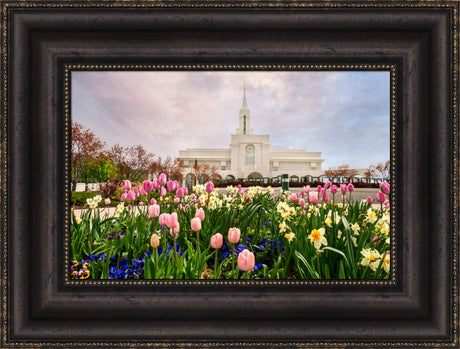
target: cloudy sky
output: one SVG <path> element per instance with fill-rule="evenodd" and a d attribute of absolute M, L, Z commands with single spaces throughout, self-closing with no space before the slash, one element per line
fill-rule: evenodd
<path fill-rule="evenodd" d="M 71 77 L 71 119 L 90 129 L 109 146 L 118 143 L 125 145 L 141 144 L 149 151 L 164 157 L 168 155 L 177 157 L 180 150 L 188 148 L 228 148 L 231 134 L 235 133 L 243 96 L 243 85 L 246 85 L 248 105 L 251 111 L 251 126 L 256 134 L 269 134 L 272 149 L 304 149 L 308 151 L 320 151 L 325 161 L 322 168 L 326 169 L 346 163 L 353 168 L 366 168 L 371 164 L 390 159 L 390 73 L 381 71 L 369 72 L 342 71 L 338 72 L 308 71 L 288 72 L 252 72 L 236 71 L 222 72 L 104 71 L 75 71 Z"/>

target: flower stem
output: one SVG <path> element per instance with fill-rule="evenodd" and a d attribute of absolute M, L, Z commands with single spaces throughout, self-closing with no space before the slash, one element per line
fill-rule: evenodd
<path fill-rule="evenodd" d="M 232 242 L 231 246 L 232 244 L 232 274 L 233 278 L 235 278 L 235 274 L 234 259 L 235 258 L 234 253 L 234 245 Z"/>
<path fill-rule="evenodd" d="M 214 276 L 216 280 L 217 278 L 217 263 L 218 255 L 218 251 L 216 248 L 215 252 L 215 256 L 214 271 Z"/>

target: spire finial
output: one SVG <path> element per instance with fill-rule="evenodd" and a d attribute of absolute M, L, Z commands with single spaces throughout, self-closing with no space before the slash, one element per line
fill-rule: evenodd
<path fill-rule="evenodd" d="M 248 109 L 246 108 L 248 108 L 247 104 L 246 95 L 246 85 L 243 85 L 244 93 L 243 97 L 243 101 L 242 108 Z"/>

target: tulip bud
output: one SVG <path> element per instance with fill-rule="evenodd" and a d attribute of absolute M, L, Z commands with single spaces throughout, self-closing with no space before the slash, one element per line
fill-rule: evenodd
<path fill-rule="evenodd" d="M 346 194 L 347 190 L 347 185 L 345 184 L 341 184 L 340 186 L 341 194 L 344 195 Z"/>
<path fill-rule="evenodd" d="M 109 205 L 111 202 L 110 198 L 106 198 L 104 201 L 105 205 Z"/>
<path fill-rule="evenodd" d="M 160 206 L 155 204 L 154 204 L 150 206 L 148 210 L 149 216 L 151 218 L 155 218 L 159 216 L 160 210 Z"/>
<path fill-rule="evenodd" d="M 320 186 L 319 184 L 317 187 L 317 192 L 320 192 L 322 188 L 321 184 Z"/>
<path fill-rule="evenodd" d="M 191 219 L 191 229 L 196 232 L 201 230 L 201 222 L 200 218 L 196 217 L 195 217 Z"/>
<path fill-rule="evenodd" d="M 201 208 L 200 208 L 196 211 L 195 216 L 196 217 L 197 217 L 202 221 L 204 221 L 205 217 L 205 213 L 203 209 Z"/>
<path fill-rule="evenodd" d="M 213 182 L 210 182 L 206 183 L 206 192 L 210 193 L 213 192 L 214 188 L 214 184 Z"/>
<path fill-rule="evenodd" d="M 370 196 L 368 196 L 366 200 L 368 204 L 372 204 L 373 202 L 373 198 Z"/>
<path fill-rule="evenodd" d="M 177 213 L 173 212 L 173 213 L 167 216 L 166 221 L 166 225 L 170 228 L 175 228 L 177 227 L 179 223 L 178 222 L 178 218 Z"/>
<path fill-rule="evenodd" d="M 240 241 L 241 234 L 239 229 L 234 227 L 235 228 L 229 228 L 228 235 L 228 239 L 230 243 L 238 243 L 239 239 Z"/>
<path fill-rule="evenodd" d="M 159 221 L 160 225 L 164 226 L 165 224 L 166 226 L 167 216 L 170 214 L 164 213 L 162 214 L 160 214 L 159 219 Z"/>
<path fill-rule="evenodd" d="M 330 188 L 330 192 L 333 194 L 337 193 L 338 189 L 339 188 L 335 185 L 332 185 Z"/>
<path fill-rule="evenodd" d="M 175 204 L 179 204 L 180 200 L 180 199 L 176 197 L 175 199 L 174 197 L 174 202 Z"/>
<path fill-rule="evenodd" d="M 298 200 L 297 196 L 294 192 L 292 195 L 291 193 L 290 199 L 293 203 L 294 202 Z"/>
<path fill-rule="evenodd" d="M 177 221 L 177 224 L 175 228 L 171 228 L 170 230 L 170 234 L 172 237 L 177 236 L 178 236 L 178 235 L 180 231 L 180 225 Z"/>
<path fill-rule="evenodd" d="M 156 200 L 153 198 L 151 198 L 150 203 L 152 205 L 156 204 Z"/>
<path fill-rule="evenodd" d="M 310 193 L 311 189 L 310 185 L 308 185 L 304 187 L 305 194 L 306 193 Z"/>
<path fill-rule="evenodd" d="M 382 182 L 381 184 L 380 182 L 380 187 L 382 191 L 386 194 L 389 194 L 390 192 L 390 185 L 386 182 Z"/>
<path fill-rule="evenodd" d="M 309 202 L 313 204 L 317 204 L 318 202 L 318 192 L 310 192 L 309 195 Z"/>
<path fill-rule="evenodd" d="M 219 233 L 215 233 L 211 238 L 211 239 L 210 243 L 212 248 L 217 249 L 221 248 L 223 244 L 223 238 L 222 234 Z"/>
<path fill-rule="evenodd" d="M 351 182 L 347 187 L 348 191 L 353 192 L 354 190 L 354 186 Z"/>
<path fill-rule="evenodd" d="M 126 200 L 130 201 L 134 201 L 136 198 L 136 196 L 133 190 L 129 190 L 127 193 Z"/>
<path fill-rule="evenodd" d="M 163 173 L 161 173 L 158 177 L 157 182 L 158 180 L 158 185 L 163 186 L 166 184 L 167 179 L 165 174 Z"/>
<path fill-rule="evenodd" d="M 304 206 L 305 204 L 305 200 L 302 198 L 301 197 L 298 201 L 299 206 Z"/>
<path fill-rule="evenodd" d="M 179 198 L 183 198 L 185 196 L 185 192 L 184 188 L 178 188 L 176 191 L 176 196 Z"/>
<path fill-rule="evenodd" d="M 120 198 L 121 203 L 122 202 L 125 201 L 127 197 L 127 193 L 123 193 Z"/>
<path fill-rule="evenodd" d="M 167 190 L 171 192 L 175 191 L 177 188 L 177 181 L 168 181 L 167 184 Z"/>
<path fill-rule="evenodd" d="M 255 265 L 255 257 L 253 253 L 246 249 L 244 249 L 238 256 L 238 266 L 240 270 L 244 271 L 248 271 L 253 269 Z"/>
<path fill-rule="evenodd" d="M 153 248 L 157 248 L 159 246 L 160 242 L 160 236 L 159 236 L 156 234 L 152 234 L 150 242 L 150 244 L 152 247 Z"/>
<path fill-rule="evenodd" d="M 331 182 L 329 181 L 327 181 L 324 186 L 325 189 L 327 189 L 331 186 Z"/>
<path fill-rule="evenodd" d="M 378 192 L 376 198 L 377 201 L 381 203 L 383 203 L 386 199 L 386 197 L 384 193 L 382 192 Z"/>
<path fill-rule="evenodd" d="M 163 187 L 161 187 L 160 192 L 160 196 L 164 197 L 165 195 L 166 197 L 166 189 Z"/>
<path fill-rule="evenodd" d="M 124 185 L 123 187 L 127 190 L 131 189 L 132 185 L 130 181 L 129 180 L 125 180 Z"/>

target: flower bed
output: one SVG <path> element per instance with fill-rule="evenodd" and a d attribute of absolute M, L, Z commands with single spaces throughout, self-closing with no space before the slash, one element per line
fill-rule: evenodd
<path fill-rule="evenodd" d="M 72 213 L 71 240 L 71 277 L 75 279 L 267 279 L 387 279 L 390 274 L 389 204 L 385 194 L 389 194 L 389 185 L 383 182 L 375 200 L 380 205 L 372 205 L 374 198 L 357 202 L 353 200 L 354 185 L 343 185 L 339 188 L 329 183 L 315 188 L 305 187 L 297 194 L 285 193 L 275 196 L 272 188 L 250 187 L 246 189 L 230 186 L 221 194 L 211 183 L 194 187 L 190 194 L 186 188 L 177 188 L 177 182 L 167 181 L 163 174 L 153 182 L 146 181 L 139 187 L 135 187 L 127 180 L 123 185 L 120 203 L 113 214 L 99 208 L 110 205 L 110 200 L 97 196 L 87 200 L 86 205 L 79 217 Z"/>

